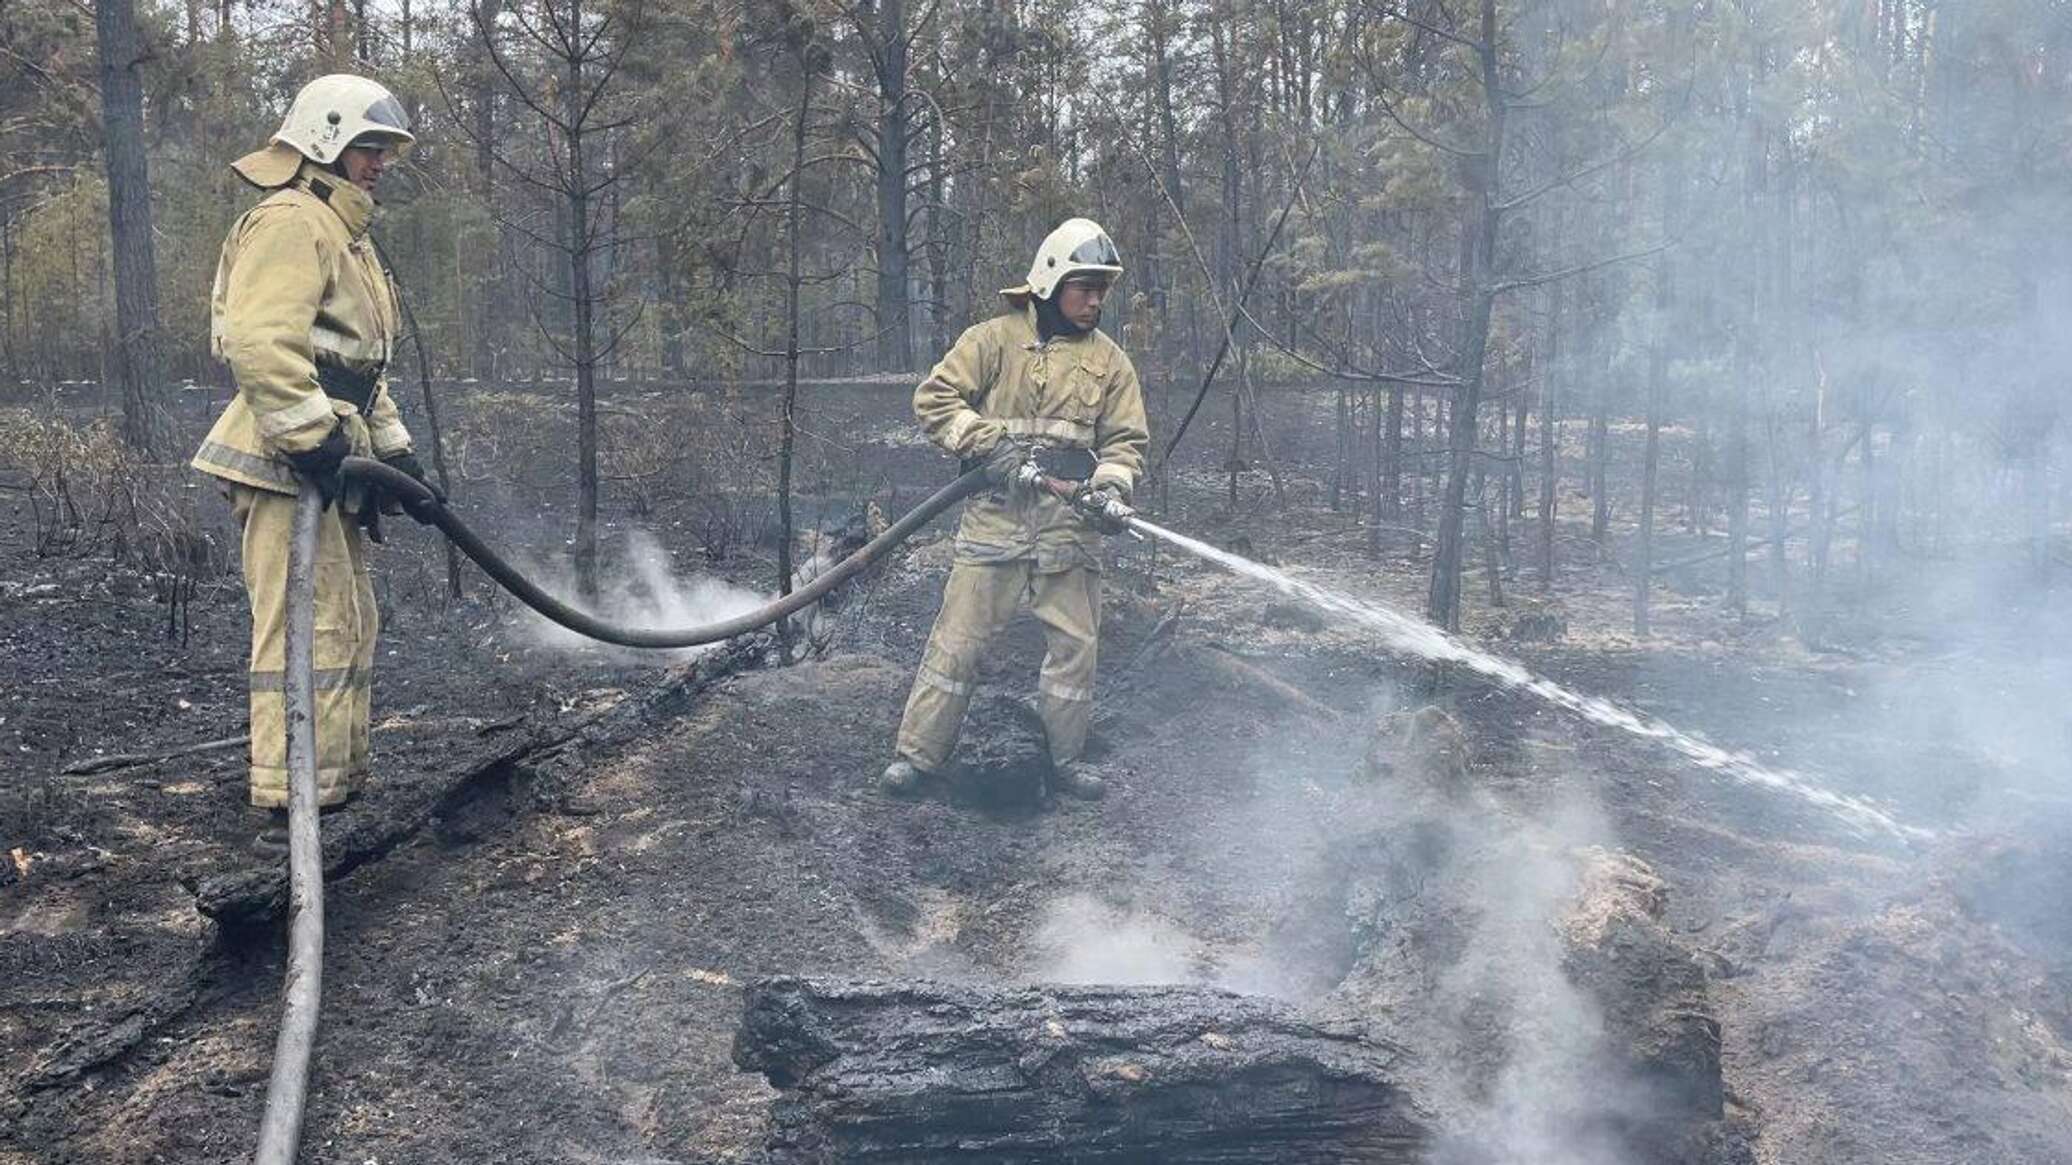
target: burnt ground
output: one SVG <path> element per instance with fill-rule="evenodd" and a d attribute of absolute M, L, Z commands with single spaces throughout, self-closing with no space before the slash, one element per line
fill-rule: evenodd
<path fill-rule="evenodd" d="M 1420 1005 L 1362 993 L 1346 897 L 1361 836 L 1394 807 L 1354 775 L 1369 729 L 1388 708 L 1425 702 L 1431 676 L 1358 632 L 1289 615 L 1253 586 L 1149 548 L 1128 549 L 1112 570 L 1095 756 L 1115 787 L 1100 805 L 1044 804 L 1012 789 L 890 803 L 865 787 L 884 760 L 948 559 L 943 526 L 843 604 L 825 654 L 788 667 L 767 659 L 600 743 L 484 769 L 510 736 L 577 722 L 665 683 L 664 663 L 548 646 L 502 601 L 441 599 L 438 561 L 415 530 L 398 531 L 381 559 L 386 621 L 376 689 L 378 779 L 360 813 L 430 782 L 453 787 L 432 823 L 329 889 L 324 1011 L 303 1157 L 312 1161 L 757 1161 L 773 1093 L 728 1060 L 742 982 L 771 973 L 922 974 L 974 981 L 1216 982 L 1346 1013 Z M 1660 595 L 1655 639 L 1625 637 L 1623 579 L 1564 538 L 1565 640 L 1505 647 L 1573 688 L 1624 700 L 1841 791 L 1871 795 L 1934 838 L 1858 837 L 1808 800 L 1695 771 L 1654 746 L 1465 680 L 1442 697 L 1466 727 L 1492 854 L 1547 855 L 1599 843 L 1647 861 L 1668 885 L 1668 925 L 1705 964 L 1720 1022 L 1728 1106 L 1762 1162 L 2072 1162 L 2072 810 L 2064 803 L 2062 669 L 2039 650 L 2062 624 L 2049 608 L 2003 613 L 1964 594 L 1938 608 L 1865 605 L 1809 651 L 1767 611 L 1735 625 L 1698 577 Z M 168 640 L 148 584 L 94 554 L 38 559 L 13 492 L 0 495 L 0 647 L 9 673 L 0 710 L 0 1162 L 232 1162 L 250 1153 L 270 1061 L 283 947 L 272 928 L 223 929 L 195 912 L 193 891 L 210 875 L 249 867 L 240 754 L 225 751 L 83 778 L 57 770 L 89 754 L 169 748 L 242 731 L 243 600 L 233 577 L 209 579 L 192 606 L 188 641 Z M 651 531 L 682 575 L 706 569 L 751 586 L 768 572 L 760 501 L 718 488 L 741 445 L 721 440 L 628 471 L 613 493 L 618 527 Z M 1368 562 L 1294 455 L 1292 508 L 1276 514 L 1251 480 L 1239 514 L 1221 512 L 1221 482 L 1183 471 L 1168 515 L 1175 528 L 1235 538 L 1317 581 L 1415 607 L 1421 572 L 1407 561 Z M 803 475 L 812 514 L 837 517 L 868 496 L 897 511 L 945 471 L 901 430 L 897 395 L 817 397 L 806 416 L 826 434 Z M 553 427 L 511 423 L 484 393 L 459 410 L 466 513 L 542 558 L 558 537 Z M 995 718 L 1032 684 L 1041 635 L 1022 619 L 989 667 L 982 705 Z M 685 403 L 713 434 L 746 431 L 739 400 Z M 1551 1074 L 1534 1086 L 1544 1104 L 1586 1104 L 1594 1083 Z M 1185 602 L 1168 651 L 1138 651 L 1162 616 Z M 1274 406 L 1300 432 L 1303 401 Z"/>

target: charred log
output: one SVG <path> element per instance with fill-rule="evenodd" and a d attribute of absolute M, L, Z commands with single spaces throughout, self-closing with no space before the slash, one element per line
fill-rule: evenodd
<path fill-rule="evenodd" d="M 1221 1162 L 1325 1163 L 1418 1161 L 1429 1138 L 1426 1113 L 1398 1082 L 1406 1053 L 1394 1046 L 1304 1019 L 1284 1004 L 1210 988 L 1070 986 L 1004 988 L 781 977 L 751 985 L 734 1049 L 735 1062 L 780 1088 L 769 1147 L 772 1162 L 1026 1163 Z"/>

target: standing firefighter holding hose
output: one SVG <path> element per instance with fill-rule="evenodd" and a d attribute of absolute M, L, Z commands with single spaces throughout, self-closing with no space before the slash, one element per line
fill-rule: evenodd
<path fill-rule="evenodd" d="M 253 622 L 249 666 L 250 804 L 270 818 L 257 841 L 261 849 L 285 851 L 289 783 L 284 744 L 284 655 L 287 560 L 295 496 L 300 488 L 316 488 L 324 500 L 315 567 L 315 738 L 319 805 L 343 805 L 368 771 L 371 666 L 378 620 L 362 539 L 380 542 L 380 514 L 396 502 L 344 478 L 340 467 L 347 455 L 372 456 L 425 481 L 383 374 L 398 330 L 398 299 L 367 235 L 375 204 L 372 192 L 387 166 L 414 142 L 403 107 L 385 87 L 362 77 L 334 73 L 304 86 L 268 145 L 233 162 L 235 173 L 268 195 L 234 224 L 222 248 L 212 296 L 212 348 L 234 374 L 237 393 L 192 460 L 192 466 L 222 481 L 242 531 L 242 562 Z"/>
<path fill-rule="evenodd" d="M 1024 602 L 1046 630 L 1047 650 L 1039 678 L 1040 709 L 1059 791 L 1087 800 L 1102 797 L 1105 784 L 1080 763 L 1093 708 L 1099 617 L 1100 532 L 1067 501 L 1020 483 L 1021 469 L 1034 461 L 1048 477 L 1080 481 L 1083 509 L 1127 500 L 1143 467 L 1149 432 L 1137 374 L 1127 354 L 1097 327 L 1105 294 L 1124 268 L 1114 244 L 1098 223 L 1075 217 L 1058 226 L 1041 243 L 1024 284 L 1001 291 L 1008 310 L 966 331 L 914 393 L 914 411 L 929 439 L 970 466 L 983 465 L 996 489 L 969 502 L 956 537 L 953 567 L 897 733 L 897 756 L 878 779 L 881 791 L 899 796 L 914 792 L 922 775 L 943 770 L 952 755 L 986 647 Z"/>

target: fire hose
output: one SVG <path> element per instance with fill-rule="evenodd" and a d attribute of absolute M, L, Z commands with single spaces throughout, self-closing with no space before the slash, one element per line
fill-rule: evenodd
<path fill-rule="evenodd" d="M 296 499 L 288 565 L 284 693 L 289 777 L 290 939 L 282 1018 L 255 1160 L 261 1165 L 286 1165 L 294 1160 L 302 1129 L 309 1062 L 313 1048 L 321 988 L 323 929 L 323 886 L 316 786 L 313 662 L 314 630 L 314 572 L 321 501 L 318 489 L 305 485 Z"/>
<path fill-rule="evenodd" d="M 620 646 L 662 649 L 696 646 L 722 641 L 777 621 L 805 609 L 866 568 L 949 507 L 988 484 L 983 470 L 968 472 L 938 490 L 873 539 L 804 586 L 761 607 L 726 620 L 687 628 L 649 629 L 612 622 L 568 604 L 540 588 L 495 551 L 421 483 L 397 469 L 372 459 L 346 458 L 345 473 L 388 493 L 410 506 L 422 506 L 434 525 L 505 590 L 540 614 L 587 637 Z"/>
<path fill-rule="evenodd" d="M 256 1165 L 290 1165 L 299 1146 L 320 1000 L 323 938 L 323 883 L 316 786 L 313 670 L 314 574 L 320 501 L 317 489 L 306 486 L 297 497 L 288 568 L 285 699 L 290 790 L 290 934 L 282 1020 L 255 1159 Z M 740 616 L 694 627 L 659 629 L 632 627 L 580 610 L 544 591 L 499 554 L 415 478 L 376 460 L 348 457 L 343 464 L 347 476 L 388 493 L 421 514 L 503 588 L 538 613 L 589 638 L 635 648 L 679 648 L 719 642 L 775 622 L 805 609 L 875 562 L 951 506 L 989 485 L 985 469 L 972 469 L 935 492 L 870 541 L 802 587 Z M 1135 513 L 1117 499 L 1099 497 L 1079 484 L 1048 478 L 1032 463 L 1018 473 L 1015 484 L 1049 493 L 1073 506 L 1087 520 L 1109 532 L 1129 531 Z"/>

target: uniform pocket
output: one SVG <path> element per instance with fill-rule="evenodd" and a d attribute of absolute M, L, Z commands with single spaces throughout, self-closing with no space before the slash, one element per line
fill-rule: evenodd
<path fill-rule="evenodd" d="M 1103 394 L 1103 377 L 1100 372 L 1086 364 L 1075 365 L 1066 379 L 1067 396 L 1066 415 L 1082 423 L 1092 425 L 1099 416 Z"/>

